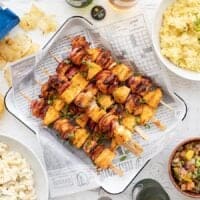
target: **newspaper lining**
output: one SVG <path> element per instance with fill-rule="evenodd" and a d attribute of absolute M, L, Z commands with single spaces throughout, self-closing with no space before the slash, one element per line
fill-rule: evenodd
<path fill-rule="evenodd" d="M 178 121 L 178 115 L 181 111 L 178 101 L 174 98 L 166 84 L 165 79 L 162 75 L 161 69 L 153 51 L 152 45 L 145 22 L 143 14 L 138 13 L 131 17 L 99 28 L 92 29 L 81 19 L 74 18 L 68 23 L 56 34 L 56 38 L 46 48 L 42 57 L 38 62 L 38 57 L 30 57 L 13 65 L 12 68 L 14 95 L 15 104 L 18 110 L 23 116 L 22 121 L 36 131 L 40 142 L 43 148 L 44 157 L 49 177 L 51 198 L 90 189 L 100 186 L 106 187 L 112 179 L 115 180 L 115 184 L 121 184 L 116 182 L 119 178 L 109 170 L 102 171 L 97 173 L 92 163 L 82 151 L 74 149 L 66 142 L 60 140 L 53 131 L 42 126 L 40 120 L 34 118 L 31 114 L 29 106 L 30 104 L 29 99 L 36 99 L 40 91 L 40 83 L 45 82 L 50 74 L 54 73 L 57 64 L 51 54 L 61 59 L 66 58 L 70 48 L 70 38 L 76 35 L 85 35 L 88 40 L 95 46 L 103 46 L 107 48 L 111 48 L 112 52 L 117 59 L 121 61 L 129 61 L 134 68 L 134 71 L 145 74 L 151 77 L 165 90 L 164 101 L 170 105 L 175 110 L 170 110 L 164 106 L 160 106 L 156 115 L 167 127 L 168 132 L 175 126 Z M 152 124 L 150 124 L 150 129 L 146 129 L 142 127 L 149 136 L 149 140 L 145 141 L 136 135 L 132 136 L 144 147 L 144 154 L 139 158 L 137 158 L 123 148 L 118 149 L 118 154 L 114 162 L 118 166 L 125 172 L 125 179 L 129 173 L 133 178 L 147 161 L 163 149 L 168 139 L 168 134 L 162 132 Z M 126 155 L 126 160 L 122 162 L 119 159 Z M 110 42 L 110 44 L 106 43 L 105 40 Z"/>

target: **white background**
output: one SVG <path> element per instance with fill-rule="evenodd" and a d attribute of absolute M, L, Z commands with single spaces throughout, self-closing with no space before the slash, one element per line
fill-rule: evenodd
<path fill-rule="evenodd" d="M 128 188 L 125 192 L 119 195 L 109 195 L 100 189 L 79 193 L 61 199 L 80 200 L 96 200 L 100 197 L 104 196 L 108 196 L 112 199 L 117 200 L 131 200 L 131 193 L 133 185 L 139 180 L 145 178 L 153 178 L 157 180 L 162 184 L 169 194 L 172 200 L 188 200 L 189 198 L 181 195 L 172 185 L 168 177 L 167 166 L 170 153 L 177 144 L 186 138 L 196 136 L 200 136 L 200 125 L 198 124 L 200 121 L 200 83 L 186 80 L 176 76 L 170 72 L 166 72 L 170 79 L 174 90 L 186 101 L 188 108 L 188 113 L 186 118 L 175 131 L 175 136 L 165 150 L 153 159 L 150 162 Z M 84 16 L 93 22 L 97 26 L 111 21 L 114 19 L 120 18 L 120 16 L 125 15 L 129 12 L 134 12 L 134 8 L 130 9 L 129 11 L 123 12 L 116 11 L 112 9 L 107 0 L 94 0 L 92 5 L 83 9 L 79 9 L 73 8 L 67 5 L 64 0 L 58 0 L 54 1 L 46 0 L 0 0 L 4 4 L 11 8 L 20 16 L 28 10 L 33 1 L 46 11 L 55 15 L 60 25 L 69 17 L 73 15 L 80 15 Z M 40 149 L 35 135 L 31 132 L 8 113 L 6 112 L 0 120 L 0 134 L 3 133 L 14 137 L 26 144 L 39 155 L 41 155 Z M 103 21 L 99 22 L 94 21 L 90 16 L 90 10 L 92 6 L 97 4 L 104 6 L 107 11 L 106 17 Z M 145 6 L 144 12 L 151 22 L 156 7 L 159 4 L 160 0 L 137 0 Z M 42 35 L 39 31 L 31 33 L 32 38 L 38 43 L 43 44 L 47 41 L 51 34 L 47 36 Z M 0 92 L 4 94 L 7 91 L 8 87 L 5 80 L 4 80 L 2 71 L 0 71 Z M 149 28 L 151 28 L 151 23 L 149 23 Z M 16 28 L 13 32 L 18 32 Z"/>

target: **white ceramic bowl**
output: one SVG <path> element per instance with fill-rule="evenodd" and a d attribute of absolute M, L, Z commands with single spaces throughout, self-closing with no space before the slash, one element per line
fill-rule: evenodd
<path fill-rule="evenodd" d="M 48 200 L 49 193 L 48 182 L 47 174 L 45 169 L 39 159 L 35 154 L 34 152 L 33 152 L 26 146 L 20 142 L 10 137 L 4 135 L 0 135 L 0 142 L 7 144 L 11 150 L 18 152 L 25 158 L 30 165 L 34 173 L 34 178 L 35 186 L 37 194 L 37 200 Z"/>
<path fill-rule="evenodd" d="M 178 67 L 174 64 L 171 62 L 161 54 L 160 46 L 159 33 L 162 22 L 162 18 L 163 14 L 169 5 L 170 5 L 176 0 L 161 0 L 161 2 L 156 11 L 155 17 L 153 22 L 152 33 L 152 38 L 155 51 L 157 55 L 163 64 L 170 70 L 176 74 L 184 78 L 192 80 L 200 81 L 200 73 L 191 71 Z"/>

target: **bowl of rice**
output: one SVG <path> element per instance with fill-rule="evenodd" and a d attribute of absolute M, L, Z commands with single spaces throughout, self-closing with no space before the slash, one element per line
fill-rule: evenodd
<path fill-rule="evenodd" d="M 156 11 L 152 32 L 152 37 L 154 48 L 158 57 L 161 61 L 169 70 L 182 77 L 187 79 L 200 81 L 200 0 L 162 0 Z"/>

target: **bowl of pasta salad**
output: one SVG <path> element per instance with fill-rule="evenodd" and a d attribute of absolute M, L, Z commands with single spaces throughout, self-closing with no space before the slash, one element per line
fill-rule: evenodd
<path fill-rule="evenodd" d="M 156 11 L 155 17 L 152 29 L 152 38 L 155 51 L 157 55 L 161 61 L 169 70 L 182 77 L 188 79 L 193 80 L 200 81 L 200 0 L 162 0 Z"/>
<path fill-rule="evenodd" d="M 0 135 L 0 197 L 5 200 L 17 199 L 26 200 L 48 200 L 48 195 L 49 191 L 48 186 L 48 181 L 46 172 L 42 164 L 35 154 L 26 146 L 20 142 L 10 137 L 4 135 Z"/>

